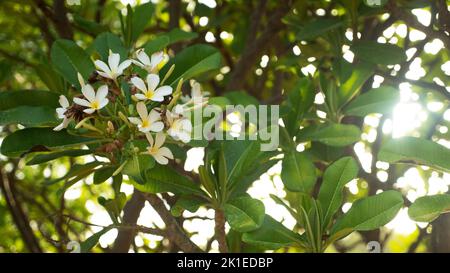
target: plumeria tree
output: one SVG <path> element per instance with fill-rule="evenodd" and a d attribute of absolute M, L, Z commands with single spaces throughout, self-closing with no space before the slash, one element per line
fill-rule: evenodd
<path fill-rule="evenodd" d="M 417 251 L 446 252 L 450 243 L 448 213 L 450 205 L 448 194 L 450 153 L 448 147 L 449 100 L 448 81 L 449 9 L 447 1 L 372 1 L 349 0 L 327 1 L 226 1 L 137 1 L 131 5 L 126 1 L 100 1 L 27 0 L 22 3 L 7 0 L 0 2 L 0 22 L 5 30 L 0 36 L 0 123 L 1 127 L 0 224 L 0 251 L 61 252 L 278 252 Z M 406 234 L 398 234 L 402 228 L 408 227 Z"/>

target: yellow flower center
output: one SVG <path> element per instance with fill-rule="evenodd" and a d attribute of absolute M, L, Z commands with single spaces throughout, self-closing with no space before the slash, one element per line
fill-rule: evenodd
<path fill-rule="evenodd" d="M 158 151 L 159 150 L 154 147 L 148 147 L 148 153 L 152 155 L 153 155 L 157 154 Z"/>
<path fill-rule="evenodd" d="M 96 109 L 96 111 L 99 107 L 99 105 L 98 101 L 94 101 L 92 102 L 91 102 L 90 106 L 92 109 Z"/>
<path fill-rule="evenodd" d="M 148 99 L 152 99 L 154 95 L 154 92 L 152 90 L 148 90 L 145 94 L 146 98 Z"/>
<path fill-rule="evenodd" d="M 150 122 L 149 124 L 148 120 L 143 120 L 142 122 L 142 126 L 141 124 L 142 128 L 146 128 L 150 126 Z"/>

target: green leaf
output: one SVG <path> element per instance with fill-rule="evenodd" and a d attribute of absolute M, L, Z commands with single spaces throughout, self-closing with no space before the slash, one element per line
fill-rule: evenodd
<path fill-rule="evenodd" d="M 413 163 L 421 165 L 426 165 L 441 171 L 450 172 L 450 150 L 447 148 L 439 144 L 429 140 L 412 137 L 401 137 L 403 138 L 391 139 L 383 144 L 378 155 L 378 160 L 390 163 Z"/>
<path fill-rule="evenodd" d="M 31 106 L 40 107 L 45 106 L 50 107 L 56 109 L 59 105 L 58 101 L 59 97 L 58 94 L 52 92 L 36 90 L 22 90 L 20 91 L 4 91 L 0 92 L 0 111 L 6 110 L 21 106 Z"/>
<path fill-rule="evenodd" d="M 264 205 L 261 201 L 245 196 L 228 201 L 224 206 L 224 210 L 225 216 L 232 229 L 233 229 L 239 232 L 248 232 L 254 230 L 258 228 L 262 225 L 264 218 L 265 214 L 265 210 Z"/>
<path fill-rule="evenodd" d="M 205 200 L 201 199 L 194 195 L 182 195 L 171 208 L 171 213 L 176 217 L 177 217 L 181 216 L 184 210 L 188 210 L 190 212 L 194 213 L 198 210 L 200 206 L 206 204 Z"/>
<path fill-rule="evenodd" d="M 235 105 L 241 105 L 245 107 L 249 105 L 259 105 L 259 100 L 254 97 L 248 94 L 247 92 L 243 91 L 232 91 L 230 92 L 226 92 L 226 94 L 224 95 L 227 100 L 228 98 L 229 103 Z"/>
<path fill-rule="evenodd" d="M 331 232 L 331 238 L 335 239 L 343 237 L 354 231 L 366 231 L 376 229 L 390 222 L 397 214 L 403 205 L 403 198 L 401 192 L 390 190 L 392 191 L 386 191 L 376 195 L 360 199 L 354 202 L 352 206 L 348 212 L 338 219 Z"/>
<path fill-rule="evenodd" d="M 47 58 L 43 57 L 35 67 L 35 71 L 38 76 L 42 81 L 52 92 L 61 93 L 65 92 L 64 82 L 62 77 L 56 72 L 52 65 Z"/>
<path fill-rule="evenodd" d="M 138 6 L 135 9 L 132 15 L 132 20 L 131 35 L 132 41 L 136 41 L 139 36 L 140 36 L 152 19 L 155 8 L 153 4 L 149 2 Z"/>
<path fill-rule="evenodd" d="M 162 50 L 170 44 L 170 38 L 164 35 L 160 36 L 159 36 L 150 41 L 146 43 L 143 47 L 146 53 L 150 55 L 151 54 Z"/>
<path fill-rule="evenodd" d="M 10 109 L 4 111 L 0 111 L 0 125 L 15 124 L 21 124 L 27 126 L 36 126 L 55 125 L 58 121 L 55 114 L 55 108 L 43 107 L 22 106 Z"/>
<path fill-rule="evenodd" d="M 94 47 L 101 57 L 102 60 L 105 61 L 108 59 L 110 49 L 113 53 L 117 53 L 120 55 L 121 59 L 122 60 L 126 59 L 128 54 L 127 55 L 127 50 L 124 46 L 120 38 L 112 33 L 107 32 L 100 34 L 94 41 Z"/>
<path fill-rule="evenodd" d="M 103 235 L 113 228 L 112 226 L 109 226 L 104 228 L 98 232 L 90 236 L 90 237 L 80 244 L 82 254 L 90 251 L 98 242 L 101 236 Z"/>
<path fill-rule="evenodd" d="M 153 193 L 168 192 L 184 194 L 193 194 L 203 196 L 203 192 L 198 185 L 193 182 L 187 177 L 180 174 L 169 166 L 159 165 L 151 170 L 146 171 L 145 176 L 145 180 L 143 184 L 133 183 L 134 187 L 142 192 Z"/>
<path fill-rule="evenodd" d="M 323 228 L 326 228 L 341 205 L 343 200 L 343 189 L 345 185 L 357 176 L 359 169 L 356 161 L 351 157 L 343 157 L 329 166 L 324 173 L 323 180 L 318 196 L 318 201 L 320 202 L 323 213 Z"/>
<path fill-rule="evenodd" d="M 302 27 L 300 31 L 296 34 L 297 39 L 307 41 L 312 40 L 318 36 L 325 34 L 330 31 L 338 28 L 342 26 L 343 25 L 343 21 L 337 18 L 320 18 L 308 23 Z"/>
<path fill-rule="evenodd" d="M 170 45 L 179 42 L 184 41 L 188 41 L 194 39 L 198 37 L 198 34 L 194 32 L 187 32 L 182 30 L 178 28 L 175 28 L 170 31 L 157 37 L 167 37 L 168 39 L 168 44 L 165 46 Z"/>
<path fill-rule="evenodd" d="M 145 175 L 147 170 L 153 168 L 155 164 L 155 161 L 152 156 L 148 155 L 136 155 L 132 157 L 131 157 L 124 166 L 122 173 L 129 176 L 133 179 L 139 184 L 144 184 L 146 183 L 146 179 Z"/>
<path fill-rule="evenodd" d="M 117 168 L 118 167 L 112 166 L 105 166 L 95 171 L 93 180 L 94 184 L 100 184 L 104 182 L 108 179 L 113 175 Z"/>
<path fill-rule="evenodd" d="M 120 217 L 121 212 L 126 203 L 127 198 L 125 193 L 121 192 L 119 192 L 115 197 L 114 199 L 107 199 L 103 197 L 99 197 L 98 200 L 99 204 L 103 206 L 107 211 L 110 217 L 114 224 L 118 224 L 119 222 L 118 220 Z"/>
<path fill-rule="evenodd" d="M 37 146 L 41 147 L 52 148 L 68 147 L 69 146 L 84 144 L 95 141 L 95 139 L 72 135 L 65 131 L 53 131 L 52 128 L 28 128 L 19 130 L 9 135 L 3 140 L 0 151 L 4 155 L 10 157 L 20 156 L 22 154 L 31 150 Z"/>
<path fill-rule="evenodd" d="M 366 61 L 376 64 L 386 65 L 390 65 L 399 64 L 406 61 L 406 55 L 403 49 L 393 44 L 383 44 L 372 41 L 357 41 L 351 48 L 352 52 L 360 59 Z"/>
<path fill-rule="evenodd" d="M 308 111 L 313 104 L 315 95 L 313 88 L 312 82 L 307 78 L 303 78 L 298 80 L 293 90 L 292 90 L 287 94 L 287 98 L 282 106 L 281 110 L 283 114 L 283 120 L 287 130 L 291 136 L 296 135 L 300 127 L 300 123 L 302 122 L 304 114 Z"/>
<path fill-rule="evenodd" d="M 77 73 L 81 74 L 86 81 L 95 69 L 95 67 L 88 54 L 80 47 L 74 42 L 69 40 L 59 39 L 53 43 L 51 50 L 51 59 L 54 66 L 57 72 L 62 76 L 70 83 L 80 89 L 80 85 L 78 81 Z"/>
<path fill-rule="evenodd" d="M 290 246 L 296 243 L 300 244 L 304 243 L 300 235 L 297 234 L 288 229 L 283 225 L 275 220 L 271 216 L 265 215 L 263 223 L 259 229 L 243 234 L 242 239 L 245 243 L 255 245 L 261 247 L 265 249 L 278 249 L 284 247 Z"/>
<path fill-rule="evenodd" d="M 286 152 L 282 161 L 282 167 L 281 178 L 284 184 L 288 190 L 298 192 L 309 193 L 312 189 L 316 181 L 316 172 L 315 167 L 313 163 L 308 157 L 305 153 L 301 153 L 294 151 Z"/>
<path fill-rule="evenodd" d="M 191 78 L 207 71 L 220 68 L 221 62 L 221 55 L 219 51 L 215 48 L 209 45 L 197 44 L 186 48 L 179 53 L 164 66 L 161 71 L 160 75 L 165 75 L 170 67 L 175 63 L 175 68 L 173 72 L 167 80 L 170 85 L 176 85 L 181 78 L 187 80 Z"/>
<path fill-rule="evenodd" d="M 450 194 L 437 194 L 439 195 L 425 196 L 419 198 L 410 206 L 408 210 L 408 214 L 411 219 L 415 221 L 422 222 L 431 222 L 437 218 L 441 214 L 450 212 Z"/>
<path fill-rule="evenodd" d="M 97 35 L 105 31 L 107 31 L 107 27 L 96 22 L 91 20 L 89 20 L 77 14 L 73 14 L 73 17 L 75 25 L 82 30 L 92 34 Z"/>
<path fill-rule="evenodd" d="M 388 86 L 384 86 L 379 88 L 373 89 L 357 97 L 348 104 L 343 110 L 344 114 L 358 116 L 363 117 L 369 114 L 375 113 L 386 114 L 391 113 L 393 108 L 399 101 L 400 94 L 398 89 Z"/>
<path fill-rule="evenodd" d="M 318 128 L 317 130 L 312 130 L 308 128 L 307 130 L 301 130 L 296 140 L 300 142 L 309 141 L 317 141 L 327 145 L 332 146 L 341 147 L 349 145 L 359 141 L 361 133 L 360 129 L 354 125 L 338 124 L 332 124 L 327 126 Z"/>
<path fill-rule="evenodd" d="M 351 66 L 352 72 L 350 76 L 344 80 L 346 82 L 341 82 L 341 86 L 340 86 L 338 95 L 339 99 L 339 105 L 342 106 L 346 104 L 349 101 L 359 92 L 361 88 L 368 79 L 373 75 L 374 71 L 374 65 L 370 63 L 366 62 L 360 62 Z"/>
<path fill-rule="evenodd" d="M 25 164 L 28 165 L 35 165 L 40 164 L 54 160 L 63 157 L 76 157 L 85 155 L 90 154 L 93 152 L 89 150 L 75 149 L 77 150 L 65 150 L 56 152 L 39 154 L 35 156 L 29 161 Z"/>
<path fill-rule="evenodd" d="M 46 180 L 43 185 L 52 185 L 61 181 L 65 180 L 69 182 L 64 185 L 65 189 L 69 188 L 70 186 L 74 184 L 78 181 L 88 176 L 94 172 L 96 167 L 98 167 L 102 163 L 95 161 L 92 162 L 84 164 L 76 164 L 72 165 L 70 169 L 65 175 L 55 179 L 50 180 Z"/>

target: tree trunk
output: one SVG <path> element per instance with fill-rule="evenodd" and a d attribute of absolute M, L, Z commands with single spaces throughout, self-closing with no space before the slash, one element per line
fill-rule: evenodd
<path fill-rule="evenodd" d="M 431 246 L 431 252 L 436 253 L 450 253 L 450 214 L 443 214 L 437 219 L 432 223 Z"/>

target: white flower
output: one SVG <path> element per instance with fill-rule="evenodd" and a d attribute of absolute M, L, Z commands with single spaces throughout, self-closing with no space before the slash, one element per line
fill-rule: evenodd
<path fill-rule="evenodd" d="M 143 93 L 136 94 L 135 97 L 140 100 L 150 100 L 158 102 L 162 102 L 164 100 L 164 96 L 170 95 L 172 92 L 172 87 L 168 86 L 161 86 L 156 88 L 160 81 L 160 77 L 156 74 L 149 74 L 146 79 L 147 81 L 147 87 L 144 81 L 138 77 L 134 77 L 130 80 L 135 87 Z"/>
<path fill-rule="evenodd" d="M 206 97 L 210 94 L 207 92 L 202 92 L 201 85 L 197 82 L 195 80 L 191 80 L 190 82 L 191 86 L 191 96 L 186 95 L 181 98 L 181 100 L 184 104 L 182 105 L 184 109 L 184 112 L 186 112 L 200 108 L 207 104 L 208 100 L 208 97 Z"/>
<path fill-rule="evenodd" d="M 59 102 L 61 106 L 62 107 L 57 108 L 56 111 L 57 115 L 59 119 L 63 119 L 62 123 L 57 126 L 52 130 L 57 131 L 59 131 L 67 127 L 70 121 L 65 115 L 66 112 L 70 105 L 68 99 L 63 95 L 62 94 L 59 98 Z"/>
<path fill-rule="evenodd" d="M 164 125 L 160 120 L 160 114 L 156 111 L 152 109 L 149 114 L 146 105 L 142 102 L 138 102 L 136 108 L 140 118 L 133 117 L 129 117 L 130 122 L 138 126 L 139 131 L 143 132 L 147 132 L 151 131 L 155 132 L 159 132 L 163 129 Z"/>
<path fill-rule="evenodd" d="M 136 52 L 136 56 L 138 60 L 132 60 L 133 63 L 139 66 L 144 69 L 149 73 L 154 73 L 158 72 L 160 65 L 164 60 L 164 54 L 162 51 L 156 52 L 151 55 L 151 57 L 148 56 L 143 49 L 141 49 Z"/>
<path fill-rule="evenodd" d="M 108 64 L 100 60 L 96 60 L 95 63 L 96 67 L 100 70 L 97 70 L 98 74 L 102 76 L 103 77 L 108 78 L 114 80 L 116 80 L 118 76 L 122 75 L 123 71 L 129 66 L 131 65 L 131 60 L 126 60 L 121 63 L 120 62 L 120 55 L 111 51 L 110 51 L 108 59 Z"/>
<path fill-rule="evenodd" d="M 84 96 L 87 99 L 75 98 L 74 97 L 74 102 L 77 104 L 88 108 L 83 110 L 85 113 L 90 114 L 94 113 L 95 111 L 99 110 L 107 105 L 109 101 L 106 97 L 107 97 L 108 93 L 108 87 L 105 85 L 99 87 L 97 92 L 95 92 L 92 86 L 88 84 L 83 86 L 82 87 L 82 92 Z"/>
<path fill-rule="evenodd" d="M 167 111 L 166 114 L 170 127 L 167 131 L 167 132 L 172 138 L 176 140 L 180 140 L 185 143 L 188 143 L 191 139 L 192 128 L 192 124 L 190 120 L 178 114 L 179 109 L 178 109 L 174 109 L 173 113 Z M 177 110 L 177 112 L 175 112 L 175 110 Z"/>
<path fill-rule="evenodd" d="M 172 153 L 169 148 L 165 147 L 160 147 L 164 144 L 165 138 L 165 137 L 164 133 L 161 132 L 157 133 L 155 139 L 155 143 L 152 136 L 150 133 L 146 133 L 146 137 L 150 145 L 147 149 L 147 153 L 151 155 L 159 164 L 164 165 L 168 164 L 168 159 L 172 159 L 174 158 Z"/>

